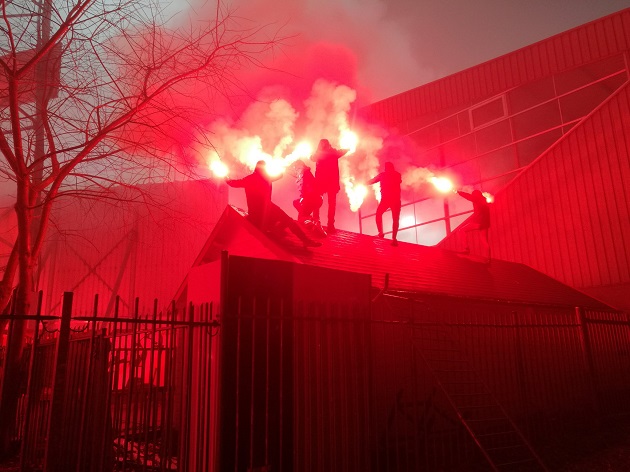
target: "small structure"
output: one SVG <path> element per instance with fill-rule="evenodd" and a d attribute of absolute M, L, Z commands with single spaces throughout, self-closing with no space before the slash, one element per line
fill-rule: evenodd
<path fill-rule="evenodd" d="M 403 243 L 397 248 L 378 238 L 342 231 L 326 237 L 321 248 L 307 250 L 291 235 L 271 238 L 250 224 L 239 209 L 227 207 L 178 293 L 178 305 L 212 303 L 220 324 L 213 350 L 210 388 L 193 389 L 191 400 L 194 410 L 207 414 L 208 429 L 190 438 L 191 450 L 203 450 L 188 462 L 198 470 L 433 470 L 467 460 L 484 459 L 497 466 L 507 461 L 543 463 L 536 450 L 550 434 L 589 423 L 594 418 L 627 409 L 630 387 L 626 372 L 629 327 L 625 316 L 602 303 L 521 264 L 494 260 L 488 265 L 444 249 Z"/>

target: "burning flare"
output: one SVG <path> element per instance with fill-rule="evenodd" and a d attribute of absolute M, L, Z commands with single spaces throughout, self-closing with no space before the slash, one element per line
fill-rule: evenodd
<path fill-rule="evenodd" d="M 339 138 L 339 144 L 342 149 L 349 149 L 348 154 L 352 154 L 356 151 L 359 142 L 358 135 L 352 131 L 348 129 L 341 131 Z"/>
<path fill-rule="evenodd" d="M 209 158 L 208 167 L 216 178 L 226 178 L 229 174 L 229 168 L 225 163 L 221 161 L 220 156 L 216 152 L 212 152 L 211 156 Z"/>
<path fill-rule="evenodd" d="M 349 200 L 350 206 L 351 211 L 355 212 L 359 209 L 368 193 L 368 189 L 365 185 L 361 184 L 355 184 L 351 178 L 343 180 L 344 187 Z"/>
<path fill-rule="evenodd" d="M 454 192 L 454 186 L 452 182 L 448 178 L 444 177 L 438 177 L 432 176 L 428 180 L 439 192 L 444 193 Z"/>

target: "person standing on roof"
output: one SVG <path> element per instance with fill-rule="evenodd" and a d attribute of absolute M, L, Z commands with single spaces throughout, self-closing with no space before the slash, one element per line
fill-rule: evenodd
<path fill-rule="evenodd" d="M 287 215 L 283 210 L 271 201 L 272 187 L 272 182 L 279 179 L 282 176 L 272 177 L 266 172 L 266 162 L 261 160 L 257 162 L 254 171 L 249 175 L 241 179 L 226 179 L 227 185 L 236 188 L 244 188 L 245 192 L 248 209 L 248 218 L 251 223 L 262 231 L 267 232 L 275 228 L 283 229 L 288 227 L 302 242 L 305 247 L 316 247 L 321 246 L 321 243 L 311 240 L 297 224 L 294 220 Z"/>
<path fill-rule="evenodd" d="M 327 139 L 321 139 L 315 153 L 311 156 L 311 160 L 316 163 L 315 177 L 318 188 L 321 195 L 327 194 L 328 209 L 327 218 L 327 232 L 332 233 L 336 232 L 335 224 L 336 202 L 336 196 L 340 189 L 339 159 L 349 151 L 348 149 L 337 149 L 333 148 Z M 319 221 L 319 209 L 314 211 L 314 218 Z"/>
<path fill-rule="evenodd" d="M 391 162 L 386 162 L 384 171 L 368 181 L 367 184 L 372 185 L 378 182 L 380 183 L 381 199 L 376 211 L 376 223 L 378 231 L 378 238 L 384 238 L 382 216 L 387 209 L 391 209 L 392 215 L 392 246 L 398 246 L 397 237 L 401 208 L 401 183 L 402 181 L 401 174 L 397 172 Z"/>
<path fill-rule="evenodd" d="M 490 206 L 486 198 L 480 190 L 473 190 L 471 194 L 460 190 L 456 192 L 462 197 L 472 202 L 473 206 L 473 215 L 464 224 L 461 229 L 465 233 L 466 239 L 466 246 L 464 252 L 470 253 L 469 236 L 472 231 L 480 231 L 482 247 L 490 260 L 490 248 L 488 234 L 490 226 Z"/>

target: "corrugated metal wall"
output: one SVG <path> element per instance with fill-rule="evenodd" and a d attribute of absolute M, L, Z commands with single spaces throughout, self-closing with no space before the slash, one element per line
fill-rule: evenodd
<path fill-rule="evenodd" d="M 626 86 L 588 117 L 526 170 L 498 195 L 493 206 L 493 226 L 491 230 L 491 242 L 493 257 L 524 263 L 574 287 L 605 286 L 630 282 L 630 191 L 627 186 L 630 179 L 630 88 Z"/>
<path fill-rule="evenodd" d="M 100 294 L 104 316 L 112 313 L 116 295 L 121 297 L 120 303 L 127 308 L 132 307 L 137 296 L 149 306 L 155 297 L 167 305 L 175 293 L 218 220 L 227 203 L 227 190 L 208 181 L 188 181 L 149 186 L 143 190 L 141 201 L 124 199 L 112 193 L 97 201 L 76 200 L 58 205 L 52 218 L 53 222 L 40 261 L 39 289 L 45 290 L 44 311 L 55 312 L 60 308 L 60 296 L 65 291 L 76 291 L 75 310 L 89 313 L 92 302 L 89 298 L 83 298 L 83 294 Z"/>
<path fill-rule="evenodd" d="M 543 156 L 522 171 L 513 183 L 501 183 L 492 210 L 494 224 L 490 234 L 493 257 L 526 264 L 567 284 L 590 292 L 618 308 L 630 309 L 630 298 L 626 295 L 630 284 L 630 195 L 624 183 L 630 181 L 630 115 L 629 92 L 626 84 L 586 117 L 562 129 L 564 136 L 554 138 L 539 150 Z M 525 98 L 531 84 L 541 83 L 551 77 L 563 79 L 554 81 L 555 93 L 559 95 L 562 80 L 574 85 L 570 74 L 578 70 L 587 80 L 590 67 L 598 67 L 615 57 L 625 60 L 627 69 L 630 46 L 630 9 L 626 9 L 446 78 L 409 91 L 373 105 L 363 114 L 407 133 L 501 93 L 517 92 L 520 85 Z M 457 231 L 439 244 L 444 248 L 458 249 L 460 236 Z M 592 93 L 585 89 L 586 98 L 594 102 L 601 94 Z M 579 108 L 584 100 L 576 96 L 570 99 Z M 523 117 L 535 122 L 547 117 L 542 116 Z"/>
<path fill-rule="evenodd" d="M 487 62 L 475 67 L 400 94 L 377 103 L 364 110 L 364 116 L 389 126 L 397 126 L 403 133 L 415 127 L 414 122 L 417 117 L 433 113 L 449 115 L 459 108 L 517 86 L 590 62 L 611 56 L 630 49 L 630 8 L 620 12 L 603 18 Z"/>

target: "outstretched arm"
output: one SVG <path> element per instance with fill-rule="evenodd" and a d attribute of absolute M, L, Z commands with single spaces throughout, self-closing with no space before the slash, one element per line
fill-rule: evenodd
<path fill-rule="evenodd" d="M 244 187 L 244 183 L 243 180 L 245 179 L 225 179 L 225 182 L 228 186 L 236 188 L 240 188 Z"/>
<path fill-rule="evenodd" d="M 459 190 L 458 189 L 457 193 L 464 198 L 472 202 L 473 200 L 472 195 L 469 193 Z"/>
<path fill-rule="evenodd" d="M 371 179 L 367 181 L 367 184 L 370 185 L 374 184 L 381 181 L 382 174 L 378 174 L 378 175 Z"/>

